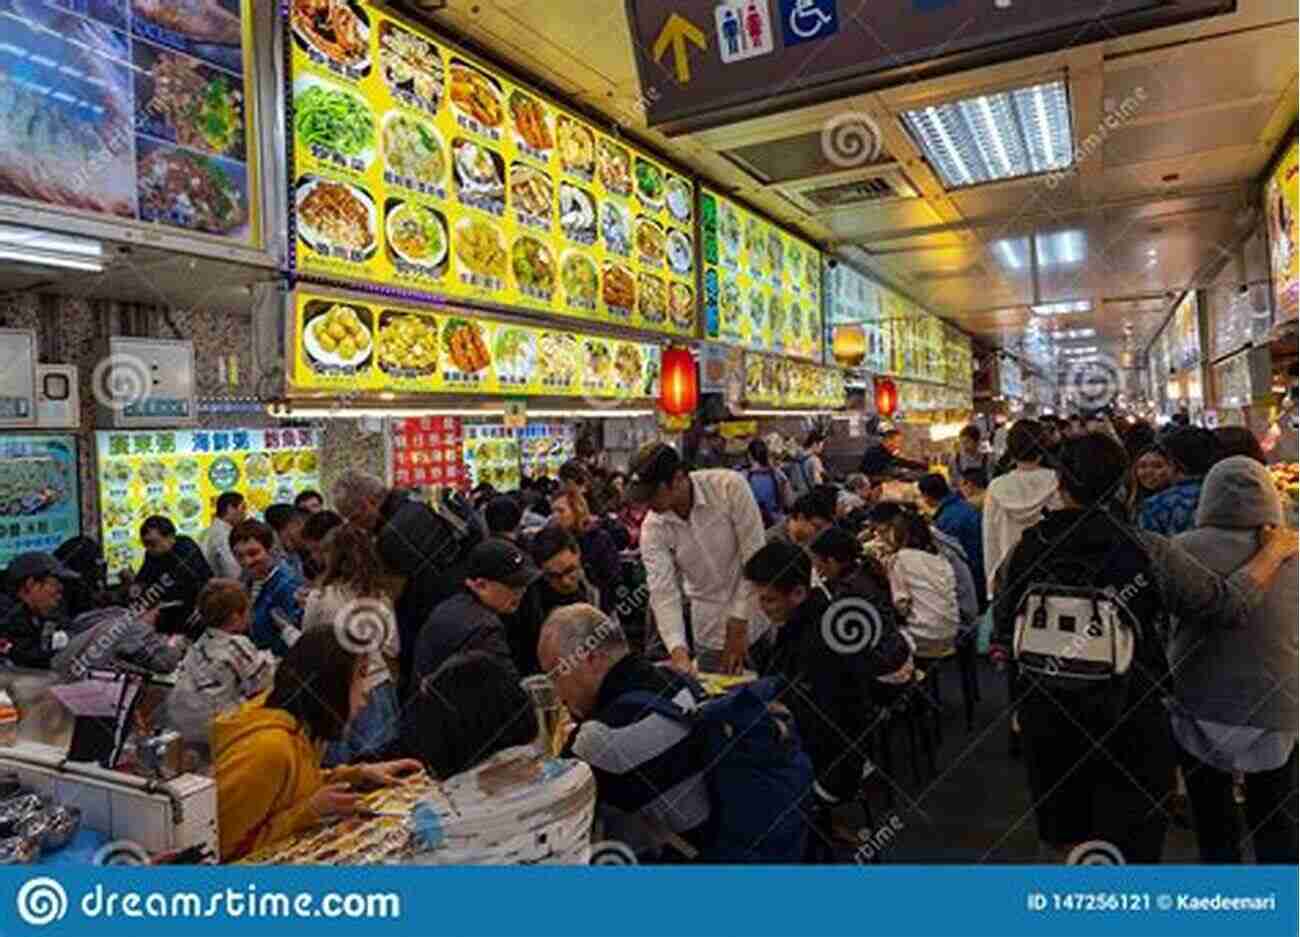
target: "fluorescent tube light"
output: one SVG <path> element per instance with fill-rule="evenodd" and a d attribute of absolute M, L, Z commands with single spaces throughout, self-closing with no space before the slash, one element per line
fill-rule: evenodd
<path fill-rule="evenodd" d="M 947 189 L 1058 171 L 1071 166 L 1074 159 L 1073 135 L 1067 89 L 1063 79 L 1045 83 L 906 111 L 900 116 Z"/>
<path fill-rule="evenodd" d="M 1042 316 L 1052 316 L 1087 312 L 1091 310 L 1093 304 L 1088 300 L 1079 300 L 1036 305 L 1031 307 L 1034 314 Z"/>

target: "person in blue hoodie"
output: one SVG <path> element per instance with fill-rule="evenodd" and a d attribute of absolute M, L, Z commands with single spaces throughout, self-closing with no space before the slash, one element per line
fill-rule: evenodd
<path fill-rule="evenodd" d="M 987 586 L 983 555 L 983 534 L 981 513 L 958 493 L 952 490 L 943 476 L 936 473 L 923 476 L 918 483 L 918 488 L 923 499 L 932 512 L 932 524 L 941 531 L 959 542 L 965 554 L 975 582 L 976 594 L 980 612 L 984 611 L 987 606 Z"/>
<path fill-rule="evenodd" d="M 285 561 L 277 558 L 274 552 L 275 536 L 269 525 L 256 521 L 244 521 L 230 533 L 230 545 L 250 584 L 252 615 L 248 637 L 258 649 L 271 651 L 278 658 L 284 657 L 302 623 L 303 609 L 298 599 L 298 592 L 305 587 L 305 581 L 295 573 Z"/>
<path fill-rule="evenodd" d="M 1169 646 L 1174 689 L 1172 724 L 1186 780 L 1203 863 L 1241 863 L 1243 835 L 1251 835 L 1257 863 L 1297 864 L 1297 796 L 1298 778 L 1297 745 L 1300 723 L 1295 702 L 1299 694 L 1295 597 L 1300 589 L 1300 570 L 1294 557 L 1284 563 L 1260 604 L 1244 619 L 1185 616 L 1175 624 Z M 1248 456 L 1235 456 L 1218 463 L 1206 477 L 1196 515 L 1196 527 L 1172 541 L 1215 572 L 1225 576 L 1244 564 L 1258 549 L 1261 529 L 1283 526 L 1282 504 L 1266 467 Z M 1241 830 L 1232 794 L 1233 772 L 1244 772 L 1248 829 Z"/>

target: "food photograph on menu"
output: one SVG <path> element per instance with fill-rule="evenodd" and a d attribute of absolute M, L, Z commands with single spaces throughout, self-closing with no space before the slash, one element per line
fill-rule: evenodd
<path fill-rule="evenodd" d="M 90 0 L 55 5 L 37 0 L 0 0 L 0 153 L 0 194 L 45 204 L 164 226 L 255 246 L 257 207 L 251 159 L 254 122 L 246 90 L 247 11 L 241 0 L 165 3 L 154 0 Z"/>
<path fill-rule="evenodd" d="M 632 145 L 598 130 L 596 126 L 383 8 L 352 0 L 294 0 L 289 6 L 291 155 L 289 168 L 297 270 L 338 282 L 395 286 L 416 293 L 632 326 L 684 337 L 696 335 L 695 184 Z"/>

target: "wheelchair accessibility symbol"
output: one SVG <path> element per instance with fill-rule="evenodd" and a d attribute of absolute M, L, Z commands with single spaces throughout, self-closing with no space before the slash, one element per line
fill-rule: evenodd
<path fill-rule="evenodd" d="M 835 0 L 781 0 L 781 22 L 784 42 L 787 47 L 801 43 L 829 37 L 838 31 L 838 13 Z"/>

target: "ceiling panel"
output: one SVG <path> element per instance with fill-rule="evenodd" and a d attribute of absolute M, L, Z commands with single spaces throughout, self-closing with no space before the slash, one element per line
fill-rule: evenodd
<path fill-rule="evenodd" d="M 1166 121 L 1128 126 L 1113 132 L 1104 145 L 1105 166 L 1110 167 L 1192 155 L 1222 147 L 1249 144 L 1259 139 L 1268 124 L 1275 107 L 1272 99 L 1222 107 L 1215 110 L 1212 116 L 1200 114 L 1182 116 Z"/>

